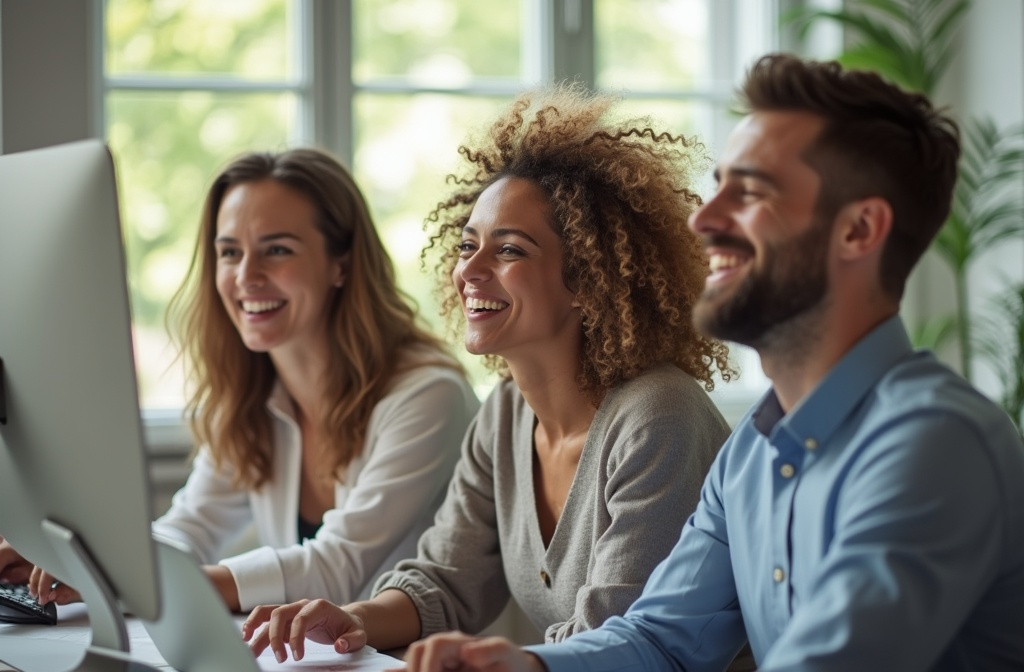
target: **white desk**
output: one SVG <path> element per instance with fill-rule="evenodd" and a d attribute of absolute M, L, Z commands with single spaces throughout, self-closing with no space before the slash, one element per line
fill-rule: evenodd
<path fill-rule="evenodd" d="M 55 672 L 72 669 L 80 659 L 91 637 L 84 605 L 77 604 L 58 608 L 59 623 L 55 626 L 25 626 L 0 624 L 0 671 Z M 268 650 L 257 660 L 261 670 L 392 670 L 405 668 L 404 662 L 369 649 L 346 655 L 335 653 L 331 647 L 308 642 L 304 661 L 278 664 Z M 141 623 L 136 619 L 127 619 L 132 659 L 163 670 L 174 670 L 164 660 Z M 240 627 L 242 619 L 238 616 L 237 621 Z"/>

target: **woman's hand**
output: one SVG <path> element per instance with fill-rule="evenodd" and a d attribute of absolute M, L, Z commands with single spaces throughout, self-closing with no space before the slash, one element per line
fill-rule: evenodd
<path fill-rule="evenodd" d="M 1 535 L 0 538 L 0 581 L 11 584 L 18 585 L 26 583 L 31 573 L 33 565 L 22 557 Z"/>
<path fill-rule="evenodd" d="M 477 671 L 498 672 L 546 672 L 546 668 L 537 657 L 524 651 L 511 641 L 498 637 L 474 637 L 458 632 L 434 634 L 410 646 L 405 656 L 405 661 L 410 672 L 449 672 L 453 670 L 465 672 Z"/>
<path fill-rule="evenodd" d="M 323 644 L 333 644 L 337 652 L 346 653 L 360 649 L 366 644 L 367 637 L 361 618 L 324 599 L 300 601 L 282 606 L 260 606 L 253 610 L 242 627 L 243 639 L 249 642 L 250 648 L 258 657 L 269 645 L 279 663 L 287 659 L 285 643 L 291 648 L 294 661 L 301 660 L 304 654 L 304 638 Z M 257 632 L 260 625 L 264 623 L 268 624 Z"/>
<path fill-rule="evenodd" d="M 82 595 L 76 590 L 65 583 L 58 581 L 56 577 L 41 567 L 32 567 L 32 575 L 28 580 L 28 592 L 42 604 L 53 602 L 57 604 L 69 604 L 82 601 Z"/>

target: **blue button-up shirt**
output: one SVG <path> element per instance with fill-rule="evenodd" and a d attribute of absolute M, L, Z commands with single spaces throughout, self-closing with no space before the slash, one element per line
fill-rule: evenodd
<path fill-rule="evenodd" d="M 620 670 L 723 670 L 748 636 L 761 671 L 1024 671 L 1024 449 L 1016 429 L 1002 411 L 927 353 L 914 353 L 899 317 L 893 317 L 864 337 L 793 411 L 785 415 L 772 391 L 744 418 L 721 451 L 704 484 L 701 501 L 669 557 L 654 571 L 641 597 L 623 617 L 612 618 L 599 629 L 574 636 L 562 644 L 532 647 L 552 672 Z"/>

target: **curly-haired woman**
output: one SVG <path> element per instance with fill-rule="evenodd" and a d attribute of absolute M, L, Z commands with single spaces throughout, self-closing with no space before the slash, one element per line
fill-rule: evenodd
<path fill-rule="evenodd" d="M 469 165 L 464 174 L 453 177 L 454 191 L 427 219 L 436 229 L 426 254 L 439 251 L 444 311 L 465 329 L 465 348 L 483 357 L 503 377 L 470 426 L 451 486 L 433 525 L 420 540 L 417 559 L 403 562 L 376 583 L 374 599 L 341 607 L 322 600 L 255 609 L 243 629 L 257 652 L 269 646 L 282 658 L 287 642 L 299 658 L 304 635 L 347 652 L 368 644 L 379 649 L 399 648 L 435 632 L 456 629 L 477 633 L 492 622 L 512 596 L 549 641 L 558 641 L 624 612 L 638 595 L 653 568 L 669 551 L 698 500 L 701 482 L 729 429 L 702 388 L 712 389 L 715 368 L 726 380 L 732 375 L 725 345 L 700 336 L 691 324 L 691 307 L 703 289 L 707 268 L 699 243 L 685 222 L 700 201 L 688 186 L 705 161 L 699 144 L 650 128 L 650 121 L 615 119 L 613 98 L 591 95 L 577 87 L 565 86 L 520 96 L 482 138 L 459 149 Z"/>

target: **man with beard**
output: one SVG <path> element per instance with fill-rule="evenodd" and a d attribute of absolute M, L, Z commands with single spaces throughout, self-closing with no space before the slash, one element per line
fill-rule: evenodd
<path fill-rule="evenodd" d="M 690 225 L 704 240 L 711 271 L 694 319 L 703 332 L 756 348 L 773 387 L 738 425 L 708 474 L 699 504 L 669 557 L 655 570 L 638 601 L 624 615 L 561 643 L 518 649 L 506 641 L 448 634 L 425 661 L 413 647 L 408 658 L 411 670 L 723 670 L 747 637 L 762 672 L 796 671 L 939 670 L 946 672 L 1024 670 L 1024 450 L 1017 430 L 1003 412 L 926 352 L 914 352 L 897 312 L 908 275 L 948 215 L 959 153 L 957 127 L 922 96 L 904 92 L 871 74 L 774 54 L 753 66 L 742 91 L 749 113 L 734 131 L 716 170 L 718 192 L 691 216 Z"/>

